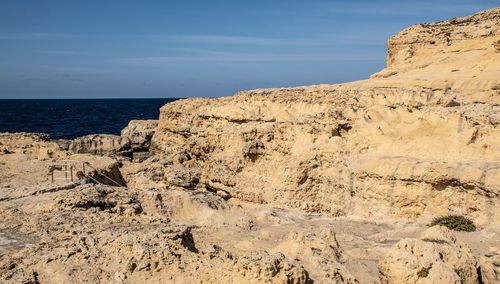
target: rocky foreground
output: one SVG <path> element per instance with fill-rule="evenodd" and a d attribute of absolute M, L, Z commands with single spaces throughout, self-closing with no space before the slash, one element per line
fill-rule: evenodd
<path fill-rule="evenodd" d="M 52 140 L 47 135 L 20 133 L 0 135 L 0 282 L 9 283 L 500 283 L 500 7 L 471 16 L 409 27 L 388 40 L 388 66 L 367 80 L 343 84 L 246 91 L 225 98 L 180 100 L 162 107 L 159 121 L 133 121 L 119 135 L 90 135 L 70 141 Z M 86 161 L 95 167 L 100 184 L 76 185 L 63 180 L 51 181 L 50 166 L 63 160 Z M 466 216 L 478 226 L 476 232 L 453 232 L 441 226 L 428 227 L 433 218 L 450 214 Z M 104 176 L 111 177 L 123 186 L 107 182 Z"/>

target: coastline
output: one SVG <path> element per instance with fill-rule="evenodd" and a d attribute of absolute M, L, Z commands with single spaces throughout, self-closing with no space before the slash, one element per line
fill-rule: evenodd
<path fill-rule="evenodd" d="M 158 120 L 133 120 L 117 135 L 93 134 L 64 142 L 52 140 L 44 134 L 17 133 L 0 135 L 0 279 L 9 282 L 67 282 L 71 280 L 113 283 L 197 283 L 204 282 L 251 283 L 456 283 L 493 283 L 499 279 L 500 239 L 500 131 L 498 122 L 500 111 L 500 7 L 466 17 L 409 27 L 388 40 L 388 66 L 368 79 L 344 84 L 249 90 L 228 97 L 183 99 L 162 106 Z M 99 180 L 123 180 L 123 187 L 105 181 L 66 188 L 68 170 L 58 170 L 59 177 L 53 182 L 49 173 L 50 166 L 65 164 L 76 171 L 86 162 L 96 170 L 84 173 Z M 429 226 L 435 217 L 458 215 L 470 219 L 477 227 L 476 232 L 455 232 L 440 226 Z"/>

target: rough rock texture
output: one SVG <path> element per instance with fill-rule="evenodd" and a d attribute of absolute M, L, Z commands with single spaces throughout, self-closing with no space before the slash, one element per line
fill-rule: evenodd
<path fill-rule="evenodd" d="M 151 142 L 151 140 L 158 122 L 155 120 L 132 120 L 121 132 L 120 136 L 104 134 L 96 134 L 79 137 L 70 142 L 66 149 L 74 153 L 84 153 L 98 155 L 105 155 L 113 157 L 122 157 L 130 159 L 135 162 L 141 162 L 149 157 L 149 149 Z"/>
<path fill-rule="evenodd" d="M 449 46 L 461 41 L 472 40 L 480 38 L 488 38 L 500 35 L 500 28 L 498 24 L 498 20 L 500 13 L 500 9 L 492 9 L 472 16 L 457 18 L 446 21 L 416 25 L 410 27 L 402 31 L 388 41 L 388 66 L 401 65 L 410 62 L 412 58 L 426 52 L 430 47 L 435 46 L 445 45 Z"/>
<path fill-rule="evenodd" d="M 122 155 L 128 153 L 130 150 L 130 146 L 131 142 L 128 138 L 114 135 L 100 134 L 89 135 L 80 137 L 73 140 L 69 146 L 69 150 L 75 153 L 86 153 L 98 155 Z"/>
<path fill-rule="evenodd" d="M 130 139 L 130 146 L 132 150 L 137 151 L 148 151 L 151 143 L 151 139 L 154 133 L 157 126 L 158 122 L 157 120 L 131 120 L 126 128 L 121 131 L 121 137 Z"/>
<path fill-rule="evenodd" d="M 157 120 L 131 120 L 127 127 L 123 129 L 121 133 L 121 137 L 129 139 L 131 142 L 130 146 L 132 153 L 132 162 L 141 162 L 148 158 L 150 154 L 149 149 L 151 144 L 151 140 L 157 126 L 158 122 Z"/>
<path fill-rule="evenodd" d="M 0 133 L 0 146 L 8 150 L 6 152 L 0 152 L 0 200 L 7 200 L 36 193 L 42 191 L 51 191 L 66 187 L 71 181 L 70 172 L 65 176 L 63 164 L 73 165 L 73 181 L 76 181 L 76 171 L 80 170 L 83 171 L 84 163 L 86 168 L 85 172 L 102 183 L 117 186 L 118 184 L 125 185 L 120 169 L 122 163 L 115 160 L 109 157 L 84 154 L 74 154 L 61 149 L 60 145 L 55 141 L 50 140 L 48 136 L 44 134 L 16 133 Z M 52 176 L 51 172 L 53 172 L 53 181 Z"/>
<path fill-rule="evenodd" d="M 72 148 L 37 134 L 0 134 L 0 283 L 377 283 L 381 282 L 406 283 L 495 283 L 498 279 L 498 253 L 500 246 L 500 144 L 499 121 L 500 61 L 498 44 L 499 8 L 470 17 L 410 28 L 389 40 L 389 66 L 368 80 L 346 84 L 246 91 L 227 98 L 181 100 L 164 106 L 149 148 L 151 155 L 140 164 L 126 160 L 136 147 L 145 147 L 153 127 L 146 122 L 133 122 L 121 137 L 98 135 L 72 142 Z M 96 168 L 96 175 L 111 175 L 116 179 L 123 177 L 127 187 L 104 185 L 79 185 L 56 180 L 53 185 L 48 175 L 51 165 L 68 160 L 80 164 L 85 160 Z M 478 232 L 452 233 L 440 227 L 426 227 L 432 217 L 451 213 L 467 215 L 477 223 Z M 449 31 L 451 40 L 441 39 Z M 68 149 L 86 152 L 77 155 Z M 430 36 L 440 40 L 430 43 Z"/>
<path fill-rule="evenodd" d="M 497 247 L 486 253 L 480 257 L 479 264 L 482 283 L 487 284 L 500 283 L 500 248 Z"/>
<path fill-rule="evenodd" d="M 406 239 L 399 241 L 381 261 L 379 267 L 381 275 L 381 283 L 471 283 L 478 283 L 478 277 L 476 267 L 476 261 L 470 249 L 463 243 L 457 240 L 453 233 L 444 227 L 436 226 L 428 229 L 422 238 L 418 239 Z"/>
<path fill-rule="evenodd" d="M 61 191 L 19 198 L 8 204 L 0 204 L 0 212 L 4 218 L 0 226 L 0 233 L 6 235 L 6 240 L 14 243 L 16 247 L 9 249 L 0 248 L 0 280 L 14 283 L 25 281 L 59 283 L 76 282 L 125 283 L 191 283 L 195 282 L 254 283 L 312 283 L 309 274 L 296 257 L 302 254 L 311 254 L 307 264 L 311 270 L 326 260 L 325 273 L 316 277 L 327 282 L 338 282 L 357 283 L 339 262 L 341 255 L 337 242 L 328 242 L 336 236 L 330 231 L 328 239 L 321 239 L 315 234 L 302 232 L 296 233 L 278 248 L 273 250 L 245 249 L 232 247 L 224 248 L 218 238 L 230 239 L 227 233 L 218 235 L 210 231 L 215 227 L 222 231 L 220 217 L 204 221 L 201 215 L 182 204 L 176 208 L 157 196 L 195 204 L 206 212 L 216 213 L 216 206 L 228 207 L 224 200 L 211 197 L 210 193 L 200 196 L 172 196 L 173 191 L 151 194 L 114 187 L 86 185 L 67 191 Z M 169 218 L 183 214 L 182 210 L 188 210 L 195 215 L 197 226 L 193 227 L 173 222 Z M 251 231 L 240 218 L 245 214 L 237 208 L 232 212 L 226 212 L 225 222 L 239 222 L 242 230 Z M 230 214 L 239 218 L 227 218 Z M 265 220 L 254 224 L 266 224 Z M 179 220 L 187 220 L 185 215 Z M 317 246 L 322 243 L 330 245 Z"/>
<path fill-rule="evenodd" d="M 429 218 L 446 214 L 464 214 L 481 225 L 500 224 L 500 147 L 500 105 L 500 56 L 494 43 L 498 41 L 499 8 L 470 17 L 409 28 L 389 40 L 389 68 L 377 73 L 368 80 L 346 84 L 246 91 L 233 96 L 215 99 L 190 99 L 173 102 L 163 107 L 151 147 L 154 154 L 143 165 L 127 170 L 129 184 L 146 188 L 154 184 L 166 187 L 210 190 L 225 196 L 256 203 L 291 207 L 335 216 L 352 215 L 377 218 L 401 218 L 406 219 Z M 416 50 L 406 60 L 399 59 L 398 49 L 410 46 Z M 441 36 L 451 31 L 450 41 L 442 40 L 428 43 L 428 38 Z"/>

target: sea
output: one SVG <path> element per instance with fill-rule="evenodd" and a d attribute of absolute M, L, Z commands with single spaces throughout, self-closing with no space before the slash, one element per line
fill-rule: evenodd
<path fill-rule="evenodd" d="M 71 139 L 90 134 L 112 134 L 119 135 L 122 129 L 133 119 L 158 119 L 160 107 L 177 99 L 171 98 L 162 98 L 160 99 L 12 99 L 0 100 L 0 132 L 29 132 L 46 133 L 56 139 Z"/>

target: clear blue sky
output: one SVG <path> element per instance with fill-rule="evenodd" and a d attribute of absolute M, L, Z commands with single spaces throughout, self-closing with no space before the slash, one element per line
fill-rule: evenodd
<path fill-rule="evenodd" d="M 470 14 L 500 5 L 500 0 L 421 0 L 417 1 L 395 0 L 329 0 L 230 0 L 178 1 L 100 0 L 0 0 L 0 98 L 84 98 L 107 97 L 164 97 L 225 96 L 240 90 L 262 87 L 279 87 L 348 81 L 365 78 L 385 66 L 386 42 L 388 37 L 411 24 L 441 20 Z"/>

